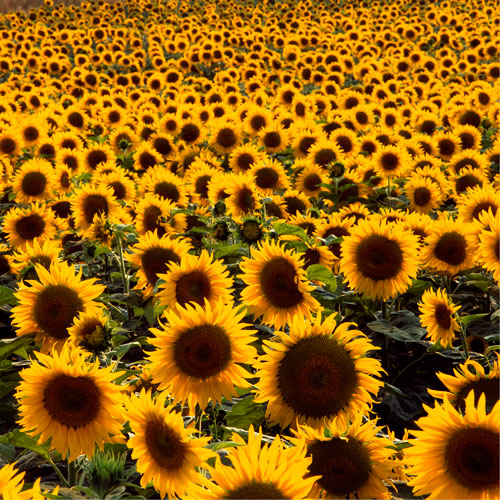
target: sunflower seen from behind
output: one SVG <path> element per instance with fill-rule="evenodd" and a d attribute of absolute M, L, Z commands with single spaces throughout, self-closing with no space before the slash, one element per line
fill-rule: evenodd
<path fill-rule="evenodd" d="M 19 402 L 20 424 L 23 431 L 33 436 L 38 436 L 38 444 L 44 443 L 51 438 L 50 446 L 72 461 L 84 452 L 91 459 L 97 445 L 101 450 L 104 443 L 115 442 L 119 437 L 124 418 L 122 406 L 123 402 L 121 387 L 112 382 L 123 373 L 114 370 L 114 366 L 99 368 L 99 361 L 89 362 L 88 355 L 67 344 L 58 353 L 55 349 L 49 354 L 35 353 L 37 361 L 20 372 L 21 380 L 15 395 Z"/>
<path fill-rule="evenodd" d="M 306 450 L 303 442 L 299 442 L 296 446 L 286 448 L 279 435 L 275 437 L 271 443 L 263 442 L 263 432 L 261 427 L 257 434 L 251 424 L 248 431 L 248 443 L 238 434 L 234 432 L 231 439 L 238 445 L 227 449 L 228 453 L 226 457 L 230 460 L 231 466 L 223 464 L 218 456 L 214 467 L 210 469 L 212 483 L 209 487 L 210 491 L 203 492 L 203 499 L 283 499 L 287 498 L 300 499 L 308 498 L 316 477 L 308 477 L 308 468 L 311 462 L 310 458 L 306 456 Z"/>
<path fill-rule="evenodd" d="M 200 496 L 203 492 L 198 484 L 204 484 L 206 480 L 196 469 L 204 466 L 206 461 L 215 455 L 206 446 L 210 438 L 206 437 L 195 438 L 191 436 L 198 431 L 193 428 L 185 428 L 182 417 L 179 413 L 175 412 L 173 406 L 165 407 L 166 393 L 161 393 L 153 400 L 152 394 L 142 389 L 138 397 L 132 396 L 127 403 L 127 415 L 133 435 L 128 440 L 127 445 L 132 451 L 132 458 L 137 460 L 137 471 L 142 475 L 140 481 L 141 486 L 146 487 L 151 480 L 155 489 L 159 492 L 162 499 L 166 496 L 170 498 L 184 498 L 188 495 L 197 498 L 205 498 Z"/>
<path fill-rule="evenodd" d="M 19 291 L 14 294 L 20 304 L 12 308 L 12 322 L 18 336 L 36 334 L 35 340 L 42 343 L 42 351 L 49 352 L 53 346 L 62 347 L 69 335 L 68 329 L 73 323 L 78 313 L 83 312 L 89 313 L 100 308 L 100 304 L 94 301 L 104 290 L 104 285 L 96 284 L 97 279 L 81 280 L 82 270 L 76 273 L 74 268 L 67 263 L 58 261 L 50 264 L 48 270 L 41 264 L 36 264 L 35 269 L 38 279 L 20 283 Z"/>
<path fill-rule="evenodd" d="M 344 423 L 349 419 L 353 420 L 358 414 L 367 412 L 382 383 L 379 378 L 382 369 L 379 361 L 369 357 L 368 352 L 376 349 L 361 331 L 349 328 L 357 326 L 353 323 L 345 323 L 337 325 L 332 314 L 324 319 L 319 315 L 310 322 L 302 317 L 297 317 L 291 321 L 289 333 L 275 332 L 280 341 L 264 341 L 264 354 L 257 362 L 258 376 L 256 402 L 267 403 L 266 417 L 283 428 L 292 425 L 304 423 L 315 428 L 321 428 L 330 423 Z"/>
<path fill-rule="evenodd" d="M 350 287 L 370 298 L 384 300 L 392 296 L 405 292 L 417 274 L 418 268 L 418 252 L 419 244 L 418 237 L 410 231 L 404 230 L 396 223 L 390 223 L 373 217 L 369 219 L 359 221 L 354 232 L 344 238 L 341 248 L 340 270 L 343 274 Z"/>
<path fill-rule="evenodd" d="M 313 314 L 321 309 L 321 305 L 311 294 L 313 288 L 308 282 L 299 254 L 285 248 L 276 242 L 262 241 L 257 248 L 252 248 L 250 257 L 244 257 L 240 263 L 241 274 L 240 278 L 246 286 L 241 293 L 241 298 L 255 318 L 262 317 L 263 322 L 276 328 L 280 328 L 297 316 L 311 318 Z"/>
<path fill-rule="evenodd" d="M 359 414 L 352 423 L 328 427 L 328 432 L 317 430 L 305 425 L 293 431 L 296 437 L 290 440 L 295 443 L 304 440 L 308 451 L 307 455 L 312 457 L 312 462 L 309 467 L 310 475 L 319 476 L 309 498 L 350 498 L 372 498 L 389 500 L 391 496 L 386 483 L 391 483 L 390 478 L 392 474 L 393 463 L 391 459 L 394 454 L 393 444 L 391 440 L 380 435 L 383 428 L 376 426 L 372 420 L 364 422 Z"/>
<path fill-rule="evenodd" d="M 496 403 L 490 412 L 486 412 L 485 396 L 481 395 L 476 406 L 474 393 L 472 390 L 465 400 L 465 409 L 463 413 L 453 407 L 448 400 L 444 399 L 442 404 L 436 403 L 434 408 L 424 405 L 427 414 L 416 422 L 419 430 L 409 431 L 417 438 L 409 441 L 412 446 L 406 449 L 407 462 L 410 466 L 409 475 L 414 476 L 408 484 L 413 487 L 413 493 L 419 495 L 427 495 L 429 499 L 445 498 L 450 499 L 499 499 L 498 487 L 500 480 L 500 402 Z"/>
<path fill-rule="evenodd" d="M 160 328 L 150 329 L 154 336 L 150 342 L 156 349 L 149 354 L 150 367 L 154 382 L 159 384 L 160 389 L 168 391 L 176 402 L 187 402 L 192 415 L 197 404 L 204 409 L 210 400 L 220 403 L 223 397 L 230 400 L 236 394 L 236 387 L 247 388 L 252 386 L 247 380 L 252 375 L 240 364 L 251 363 L 256 356 L 256 349 L 249 344 L 257 339 L 253 336 L 254 331 L 246 329 L 249 325 L 242 322 L 245 312 L 238 312 L 233 303 L 224 304 L 221 300 L 212 306 L 206 299 L 203 305 L 189 304 L 174 311 L 168 309 L 165 314 L 165 323 L 160 322 Z"/>

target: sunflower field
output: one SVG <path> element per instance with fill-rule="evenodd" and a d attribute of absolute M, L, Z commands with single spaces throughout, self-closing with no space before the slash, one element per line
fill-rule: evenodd
<path fill-rule="evenodd" d="M 496 1 L 313 0 L 97 0 L 67 3 L 44 0 L 43 5 L 0 15 L 0 499 L 52 499 L 500 499 L 499 305 L 500 261 L 500 19 Z"/>

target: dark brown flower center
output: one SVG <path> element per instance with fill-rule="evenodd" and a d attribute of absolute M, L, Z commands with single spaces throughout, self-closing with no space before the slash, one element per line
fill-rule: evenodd
<path fill-rule="evenodd" d="M 465 412 L 465 400 L 471 390 L 474 390 L 475 405 L 477 405 L 480 397 L 484 392 L 486 400 L 486 408 L 487 414 L 500 399 L 500 392 L 499 375 L 495 377 L 485 378 L 468 382 L 457 394 L 456 397 L 455 407 Z"/>
<path fill-rule="evenodd" d="M 165 234 L 165 228 L 160 225 L 160 217 L 162 216 L 162 212 L 160 208 L 156 206 L 152 205 L 145 209 L 144 214 L 143 221 L 144 227 L 146 231 L 152 231 L 157 230 L 158 235 L 161 236 Z"/>
<path fill-rule="evenodd" d="M 194 142 L 195 141 L 199 138 L 201 133 L 199 127 L 195 124 L 189 124 L 191 123 L 184 125 L 181 130 L 180 135 L 181 139 L 188 143 Z"/>
<path fill-rule="evenodd" d="M 177 367 L 184 373 L 189 376 L 201 379 L 205 379 L 217 375 L 226 368 L 231 359 L 231 345 L 228 337 L 223 328 L 215 325 L 205 324 L 190 329 L 183 332 L 175 342 L 174 347 L 174 357 Z"/>
<path fill-rule="evenodd" d="M 203 198 L 207 198 L 208 196 L 208 184 L 211 179 L 212 175 L 202 175 L 196 179 L 195 186 L 196 193 L 198 194 Z"/>
<path fill-rule="evenodd" d="M 75 111 L 75 112 L 70 113 L 68 116 L 68 123 L 74 127 L 77 128 L 82 128 L 84 124 L 84 120 L 81 114 L 81 113 Z"/>
<path fill-rule="evenodd" d="M 48 382 L 44 390 L 44 396 L 43 403 L 45 408 L 51 417 L 59 423 L 68 427 L 79 428 L 95 422 L 98 416 L 101 405 L 101 391 L 92 378 L 86 376 L 74 377 L 67 375 L 59 375 Z"/>
<path fill-rule="evenodd" d="M 238 155 L 237 160 L 236 162 L 239 168 L 243 170 L 248 170 L 255 161 L 255 159 L 251 154 L 247 153 L 242 153 Z"/>
<path fill-rule="evenodd" d="M 374 234 L 367 237 L 359 244 L 356 250 L 356 263 L 361 273 L 366 277 L 376 281 L 384 280 L 394 278 L 400 272 L 403 262 L 403 254 L 398 243 L 384 236 Z"/>
<path fill-rule="evenodd" d="M 154 285 L 158 279 L 158 274 L 163 274 L 168 271 L 170 262 L 180 263 L 180 257 L 172 250 L 166 248 L 156 247 L 145 250 L 141 257 L 141 265 L 144 273 L 149 283 Z"/>
<path fill-rule="evenodd" d="M 237 192 L 236 203 L 240 210 L 245 213 L 250 212 L 254 209 L 255 205 L 255 200 L 254 195 L 251 189 L 247 187 L 243 187 Z"/>
<path fill-rule="evenodd" d="M 255 182 L 257 186 L 263 189 L 267 189 L 274 188 L 278 182 L 279 178 L 278 172 L 272 168 L 268 167 L 264 167 L 256 171 L 255 178 Z"/>
<path fill-rule="evenodd" d="M 467 246 L 465 237 L 461 234 L 456 232 L 447 232 L 441 236 L 434 249 L 434 254 L 436 258 L 450 265 L 457 266 L 463 263 L 467 256 L 466 251 Z"/>
<path fill-rule="evenodd" d="M 445 451 L 445 462 L 448 473 L 463 487 L 473 490 L 483 490 L 497 487 L 500 481 L 499 472 L 500 468 L 499 459 L 500 455 L 499 434 L 491 430 L 479 427 L 458 428 L 449 439 Z"/>
<path fill-rule="evenodd" d="M 103 214 L 106 215 L 108 214 L 108 202 L 105 196 L 96 194 L 89 194 L 85 199 L 83 203 L 83 209 L 85 220 L 90 225 L 93 221 L 95 216 Z"/>
<path fill-rule="evenodd" d="M 334 150 L 327 148 L 323 148 L 316 152 L 314 157 L 314 161 L 317 165 L 321 166 L 325 166 L 336 161 L 337 160 L 337 156 Z"/>
<path fill-rule="evenodd" d="M 258 481 L 253 481 L 249 483 L 227 492 L 224 498 L 229 499 L 248 499 L 246 500 L 255 499 L 279 499 L 283 500 L 287 498 L 273 483 L 266 483 Z"/>
<path fill-rule="evenodd" d="M 40 134 L 37 128 L 33 126 L 29 126 L 24 129 L 23 133 L 25 140 L 30 141 L 34 141 L 38 139 Z"/>
<path fill-rule="evenodd" d="M 205 298 L 209 299 L 211 294 L 211 285 L 209 279 L 205 273 L 201 271 L 194 271 L 183 275 L 177 282 L 176 287 L 176 301 L 182 306 L 190 302 L 195 302 L 203 306 Z"/>
<path fill-rule="evenodd" d="M 313 248 L 308 248 L 304 253 L 302 257 L 302 259 L 304 262 L 304 268 L 306 268 L 307 269 L 310 265 L 319 264 L 320 260 L 320 253 L 317 249 Z"/>
<path fill-rule="evenodd" d="M 306 176 L 303 181 L 304 186 L 307 190 L 312 191 L 316 191 L 320 190 L 320 187 L 321 179 L 319 175 L 315 173 L 313 173 Z"/>
<path fill-rule="evenodd" d="M 101 163 L 105 162 L 109 159 L 108 158 L 105 152 L 100 150 L 94 150 L 89 153 L 87 157 L 87 161 L 89 165 L 89 167 L 93 170 Z"/>
<path fill-rule="evenodd" d="M 302 339 L 288 350 L 281 362 L 278 371 L 278 384 L 283 399 L 296 413 L 310 417 L 318 418 L 335 415 L 350 402 L 357 385 L 357 376 L 354 363 L 346 349 L 328 336 L 316 336 Z"/>
<path fill-rule="evenodd" d="M 187 444 L 183 443 L 175 431 L 159 419 L 152 419 L 146 424 L 145 439 L 146 444 L 149 453 L 158 466 L 168 470 L 170 472 L 174 472 L 180 469 L 184 466 L 185 458 L 187 451 Z"/>
<path fill-rule="evenodd" d="M 473 220 L 479 220 L 479 215 L 484 211 L 488 211 L 490 208 L 494 216 L 498 210 L 498 206 L 492 203 L 488 202 L 484 202 L 476 205 L 471 215 Z"/>
<path fill-rule="evenodd" d="M 258 131 L 262 128 L 266 126 L 266 120 L 264 116 L 260 115 L 254 115 L 250 120 L 250 126 L 254 131 Z"/>
<path fill-rule="evenodd" d="M 292 215 L 299 213 L 304 213 L 307 209 L 306 204 L 299 198 L 295 196 L 285 196 L 284 199 L 287 211 Z"/>
<path fill-rule="evenodd" d="M 293 265 L 285 257 L 275 257 L 264 265 L 259 278 L 262 291 L 267 300 L 275 307 L 281 309 L 287 309 L 292 308 L 302 303 L 304 298 L 297 285 L 297 274 Z"/>
<path fill-rule="evenodd" d="M 331 440 L 315 442 L 308 447 L 308 451 L 312 458 L 312 463 L 309 469 L 311 475 L 319 475 L 323 476 L 317 483 L 331 495 L 342 497 L 347 497 L 361 488 L 369 481 L 372 468 L 369 455 L 366 450 L 358 440 L 351 438 L 347 441 L 339 438 L 332 438 Z"/>
<path fill-rule="evenodd" d="M 426 206 L 429 202 L 432 196 L 432 194 L 430 190 L 426 187 L 417 187 L 414 192 L 413 196 L 415 205 L 422 207 Z"/>
<path fill-rule="evenodd" d="M 230 148 L 235 146 L 238 140 L 236 135 L 234 131 L 229 127 L 222 128 L 217 134 L 216 143 L 223 148 Z"/>
<path fill-rule="evenodd" d="M 435 309 L 434 313 L 435 319 L 440 328 L 448 330 L 451 326 L 451 312 L 449 308 L 446 304 L 438 304 Z"/>
<path fill-rule="evenodd" d="M 15 230 L 18 235 L 24 240 L 31 240 L 42 235 L 44 231 L 45 227 L 45 222 L 41 216 L 37 214 L 33 214 L 19 219 L 15 224 Z"/>
<path fill-rule="evenodd" d="M 281 134 L 280 136 L 279 132 L 273 131 L 272 131 L 271 132 L 267 132 L 264 136 L 262 140 L 265 147 L 268 148 L 276 148 L 280 146 L 282 142 Z"/>
<path fill-rule="evenodd" d="M 43 173 L 39 172 L 29 172 L 23 177 L 21 185 L 21 191 L 28 196 L 37 196 L 43 193 L 46 187 L 47 183 L 46 177 Z"/>
<path fill-rule="evenodd" d="M 462 194 L 464 192 L 469 188 L 477 186 L 482 186 L 482 181 L 473 174 L 468 174 L 460 177 L 456 179 L 455 184 L 455 188 L 458 194 Z"/>
<path fill-rule="evenodd" d="M 178 189 L 176 185 L 170 182 L 160 182 L 155 185 L 154 193 L 165 199 L 171 200 L 172 202 L 176 202 L 180 199 L 180 194 Z"/>
<path fill-rule="evenodd" d="M 397 155 L 391 152 L 387 152 L 382 155 L 380 163 L 383 170 L 390 171 L 397 169 L 399 165 L 400 161 Z"/>
<path fill-rule="evenodd" d="M 318 141 L 315 137 L 304 137 L 300 140 L 298 148 L 303 155 L 307 155 L 307 154 L 312 146 Z"/>

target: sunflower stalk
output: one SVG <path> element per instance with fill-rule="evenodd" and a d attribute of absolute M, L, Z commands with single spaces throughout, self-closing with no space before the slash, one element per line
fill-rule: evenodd
<path fill-rule="evenodd" d="M 465 360 L 467 360 L 469 356 L 468 345 L 467 345 L 465 329 L 465 324 L 461 323 L 459 331 Z"/>
<path fill-rule="evenodd" d="M 77 483 L 77 469 L 75 461 L 69 461 L 69 458 L 68 460 L 68 478 L 67 482 L 69 487 L 74 487 Z"/>
<path fill-rule="evenodd" d="M 122 279 L 124 290 L 124 292 L 128 297 L 130 293 L 130 287 L 129 278 L 126 272 L 124 259 L 122 242 L 120 237 L 117 237 L 118 257 L 118 262 Z M 131 309 L 130 304 L 127 303 L 127 314 L 130 319 L 131 316 Z"/>
<path fill-rule="evenodd" d="M 50 454 L 47 454 L 47 459 L 50 465 L 51 465 L 59 479 L 65 487 L 69 487 L 69 486 L 68 482 L 59 468 L 55 463 L 50 456 Z"/>

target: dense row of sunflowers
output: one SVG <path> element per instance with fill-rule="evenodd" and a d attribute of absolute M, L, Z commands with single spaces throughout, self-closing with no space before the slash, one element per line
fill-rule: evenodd
<path fill-rule="evenodd" d="M 498 305 L 500 215 L 499 60 L 497 7 L 493 1 L 410 3 L 398 1 L 333 2 L 171 1 L 86 2 L 80 7 L 55 6 L 47 0 L 42 9 L 0 17 L 0 109 L 1 319 L 0 494 L 4 499 L 45 498 L 390 498 L 399 494 L 409 498 L 499 498 L 499 418 Z"/>

